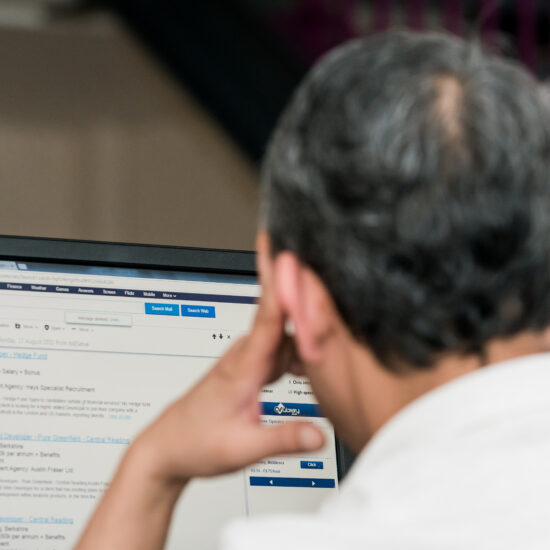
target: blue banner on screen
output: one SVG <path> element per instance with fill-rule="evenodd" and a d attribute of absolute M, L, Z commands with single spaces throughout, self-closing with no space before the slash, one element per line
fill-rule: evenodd
<path fill-rule="evenodd" d="M 323 488 L 335 488 L 335 479 L 319 478 L 302 478 L 278 477 L 250 476 L 250 486 L 279 487 L 300 487 Z"/>
<path fill-rule="evenodd" d="M 285 416 L 318 417 L 322 417 L 323 415 L 318 405 L 317 404 L 303 403 L 273 402 L 261 402 L 260 404 L 262 408 L 262 415 L 275 416 Z"/>

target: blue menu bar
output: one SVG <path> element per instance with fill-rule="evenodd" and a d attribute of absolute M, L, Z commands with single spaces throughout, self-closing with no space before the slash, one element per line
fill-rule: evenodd
<path fill-rule="evenodd" d="M 146 298 L 150 299 L 190 301 L 199 301 L 219 303 L 253 304 L 257 304 L 257 299 L 252 296 L 239 296 L 197 293 L 126 289 L 120 289 L 58 285 L 53 285 L 31 284 L 11 282 L 0 282 L 0 290 L 26 291 L 65 294 L 72 294 L 102 296 Z"/>
<path fill-rule="evenodd" d="M 197 317 L 214 318 L 216 317 L 215 310 L 214 306 L 188 305 L 181 305 L 181 315 L 189 317 Z"/>
<path fill-rule="evenodd" d="M 320 478 L 303 478 L 281 477 L 250 476 L 250 486 L 279 487 L 300 487 L 323 488 L 335 488 L 336 484 L 334 479 Z"/>

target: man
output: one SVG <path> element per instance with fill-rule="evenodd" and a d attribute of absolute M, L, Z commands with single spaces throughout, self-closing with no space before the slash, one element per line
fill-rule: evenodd
<path fill-rule="evenodd" d="M 232 550 L 295 548 L 397 549 L 548 548 L 550 544 L 550 355 L 545 353 L 550 347 L 550 118 L 536 83 L 516 64 L 482 53 L 478 47 L 447 36 L 392 33 L 347 44 L 327 56 L 311 72 L 291 102 L 274 135 L 264 165 L 258 258 L 263 294 L 251 335 L 238 342 L 198 385 L 161 415 L 130 447 L 78 547 L 154 549 L 162 548 L 174 505 L 190 478 L 234 471 L 269 455 L 319 449 L 324 436 L 312 425 L 297 423 L 271 429 L 260 425 L 257 397 L 260 387 L 286 370 L 306 373 L 324 411 L 348 445 L 361 454 L 337 497 L 325 503 L 319 514 L 237 521 L 222 533 L 221 549 Z M 295 355 L 283 328 L 288 319 L 294 326 Z"/>

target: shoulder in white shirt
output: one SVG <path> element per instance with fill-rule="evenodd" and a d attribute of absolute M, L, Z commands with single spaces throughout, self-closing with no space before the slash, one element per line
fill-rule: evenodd
<path fill-rule="evenodd" d="M 337 495 L 326 501 L 316 515 L 285 515 L 245 519 L 230 524 L 222 533 L 221 550 L 396 550 L 400 549 L 413 550 L 535 550 L 550 549 L 550 353 L 524 357 L 489 366 L 459 378 L 424 395 L 399 412 L 376 434 L 360 455 Z"/>

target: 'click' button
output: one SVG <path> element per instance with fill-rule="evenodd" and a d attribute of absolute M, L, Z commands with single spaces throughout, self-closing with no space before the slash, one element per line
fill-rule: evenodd
<path fill-rule="evenodd" d="M 302 469 L 323 469 L 323 462 L 321 461 L 310 461 L 302 460 L 300 463 Z"/>
<path fill-rule="evenodd" d="M 215 306 L 190 305 L 181 305 L 181 315 L 189 317 L 196 317 L 215 318 Z"/>

